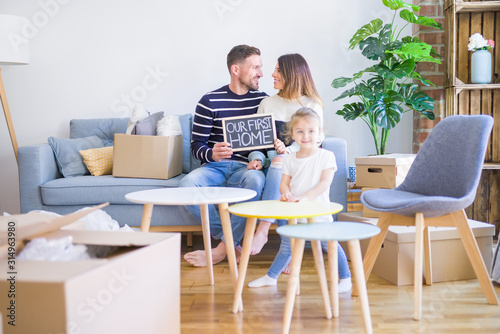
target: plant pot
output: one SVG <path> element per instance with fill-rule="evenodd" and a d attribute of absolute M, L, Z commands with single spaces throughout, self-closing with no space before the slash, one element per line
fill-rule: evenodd
<path fill-rule="evenodd" d="M 471 59 L 471 82 L 477 84 L 487 84 L 491 82 L 492 74 L 492 58 L 491 53 L 487 50 L 479 50 L 472 53 Z"/>

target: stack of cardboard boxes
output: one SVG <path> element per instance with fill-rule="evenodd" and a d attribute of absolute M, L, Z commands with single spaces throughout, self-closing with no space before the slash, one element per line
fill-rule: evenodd
<path fill-rule="evenodd" d="M 417 154 L 388 154 L 384 155 L 370 156 L 355 158 L 356 170 L 356 187 L 362 187 L 362 192 L 376 188 L 384 188 L 389 189 L 397 187 L 402 183 L 408 172 Z M 363 217 L 374 218 L 379 218 L 379 212 L 368 209 L 363 204 Z"/>

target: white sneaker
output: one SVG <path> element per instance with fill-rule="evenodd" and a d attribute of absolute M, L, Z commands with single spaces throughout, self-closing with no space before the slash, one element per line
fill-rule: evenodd
<path fill-rule="evenodd" d="M 266 275 L 257 279 L 253 281 L 248 284 L 248 287 L 254 288 L 266 286 L 273 286 L 277 285 L 277 279 L 276 279 L 269 277 L 266 273 Z"/>

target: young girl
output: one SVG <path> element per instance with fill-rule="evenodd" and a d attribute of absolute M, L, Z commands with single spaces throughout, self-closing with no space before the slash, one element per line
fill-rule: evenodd
<path fill-rule="evenodd" d="M 335 157 L 333 153 L 318 146 L 318 142 L 321 135 L 321 120 L 317 113 L 309 108 L 301 108 L 292 115 L 288 130 L 291 137 L 300 147 L 299 151 L 287 155 L 283 160 L 282 169 L 283 173 L 280 186 L 281 200 L 291 202 L 312 201 L 310 200 L 329 202 L 329 190 L 337 167 Z M 290 240 L 282 236 L 280 249 L 266 275 L 249 283 L 248 287 L 256 287 L 276 285 L 278 277 L 291 260 Z M 338 243 L 339 287 L 339 292 L 348 292 L 352 287 L 350 273 L 346 257 L 342 247 Z M 331 214 L 326 216 L 316 217 L 315 222 L 333 222 Z M 326 243 L 322 243 L 322 248 L 326 250 Z M 278 225 L 283 224 L 278 221 Z"/>
<path fill-rule="evenodd" d="M 290 121 L 292 114 L 304 106 L 313 109 L 323 119 L 323 103 L 316 89 L 310 69 L 306 60 L 299 54 L 286 54 L 279 57 L 273 74 L 274 88 L 278 90 L 277 94 L 266 98 L 260 103 L 257 113 L 273 114 L 276 126 L 278 137 L 275 142 L 275 148 L 267 151 L 267 156 L 260 151 L 250 152 L 248 169 L 265 169 L 266 180 L 262 195 L 262 200 L 280 200 L 280 193 L 279 189 L 282 173 L 281 167 L 283 158 L 286 154 L 298 151 L 299 147 L 294 142 L 289 146 L 285 145 L 284 139 L 281 135 L 285 124 Z M 259 220 L 259 224 L 251 248 L 251 255 L 258 254 L 268 240 L 268 231 L 275 219 L 268 218 Z M 289 269 L 284 272 L 289 273 Z"/>

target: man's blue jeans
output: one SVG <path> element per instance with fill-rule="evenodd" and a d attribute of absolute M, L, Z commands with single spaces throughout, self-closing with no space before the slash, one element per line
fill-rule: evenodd
<path fill-rule="evenodd" d="M 253 170 L 247 170 L 247 164 L 231 161 L 224 161 L 222 162 L 210 162 L 192 171 L 182 179 L 179 185 L 181 187 L 229 187 L 250 189 L 256 191 L 257 195 L 248 201 L 259 200 L 265 183 L 265 177 L 263 171 Z M 224 241 L 221 221 L 218 213 L 214 205 L 209 205 L 209 212 L 210 228 L 211 234 L 214 239 L 221 239 Z M 232 215 L 231 222 L 234 241 L 236 246 L 240 242 L 243 237 L 246 224 L 246 218 Z M 187 211 L 201 221 L 200 210 L 198 206 L 186 206 Z"/>

